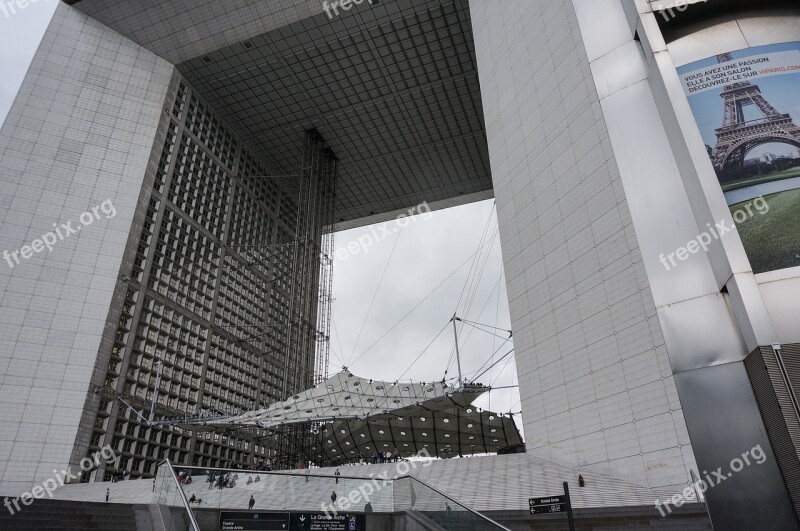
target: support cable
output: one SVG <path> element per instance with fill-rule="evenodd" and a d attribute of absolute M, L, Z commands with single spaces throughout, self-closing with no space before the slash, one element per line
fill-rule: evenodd
<path fill-rule="evenodd" d="M 483 248 L 486 247 L 486 231 L 489 226 L 495 205 L 493 205 L 493 209 L 489 217 L 480 241 L 476 258 L 470 267 L 470 271 L 467 278 L 456 308 L 459 308 L 465 289 L 468 294 L 468 299 L 470 298 L 469 293 L 472 293 L 472 286 L 473 282 L 472 271 L 472 266 L 480 262 L 480 259 L 483 253 Z M 475 285 L 475 293 L 477 293 L 477 288 L 485 270 L 485 267 L 491 252 L 499 227 L 494 236 L 493 236 L 482 267 L 480 275 L 478 275 L 476 266 L 474 281 Z M 474 298 L 474 292 L 469 303 L 465 303 L 465 309 L 463 313 L 464 317 L 468 315 Z M 455 349 L 454 347 L 451 351 L 448 363 L 448 371 L 450 366 L 450 361 L 453 357 Z M 470 334 L 468 333 L 464 339 L 463 344 L 468 341 Z M 463 330 L 464 326 L 463 324 L 458 327 L 459 332 Z M 467 286 L 471 287 L 467 291 Z"/>
<path fill-rule="evenodd" d="M 481 238 L 478 245 L 478 251 L 482 248 L 485 237 L 488 230 L 496 202 L 495 201 L 487 219 L 486 224 L 482 233 Z M 468 275 L 467 279 L 461 293 L 455 309 L 455 313 L 458 313 L 458 310 L 469 280 L 471 277 L 472 267 L 477 261 L 477 256 L 476 258 L 471 266 Z M 476 250 L 476 255 L 478 254 Z"/>
<path fill-rule="evenodd" d="M 484 374 L 495 365 L 499 363 L 504 359 L 514 352 L 513 348 L 510 350 L 482 372 L 479 374 L 475 376 L 474 381 L 475 380 Z M 509 359 L 513 359 L 513 356 L 512 358 Z"/>
<path fill-rule="evenodd" d="M 469 256 L 446 277 L 421 300 L 415 305 L 401 318 L 380 337 L 356 358 L 352 362 L 353 365 L 357 362 L 381 341 L 424 303 L 427 299 L 431 297 L 463 267 L 467 264 L 478 251 Z"/>
<path fill-rule="evenodd" d="M 480 371 L 486 367 L 486 364 L 492 362 L 493 358 L 497 353 L 511 338 L 506 338 L 493 352 L 491 356 L 475 371 L 476 374 Z M 472 381 L 476 381 L 477 377 L 473 377 L 475 378 L 471 378 Z M 487 367 L 490 369 L 492 366 Z M 491 375 L 490 378 L 491 381 Z"/>
<path fill-rule="evenodd" d="M 488 297 L 481 310 L 480 315 L 482 315 L 491 298 L 492 295 L 497 288 L 498 288 L 503 277 L 502 271 L 497 282 Z M 447 375 L 452 365 L 454 357 L 454 349 L 452 349 L 446 366 L 445 375 Z M 463 347 L 470 335 L 471 329 L 466 335 L 465 340 L 461 343 Z M 498 292 L 498 301 L 499 299 L 499 290 Z M 494 340 L 493 342 L 493 349 L 494 347 Z M 463 330 L 463 324 L 461 328 Z M 459 320 L 464 320 L 459 318 Z"/>
<path fill-rule="evenodd" d="M 514 360 L 514 356 L 510 357 L 509 358 L 503 366 L 500 371 L 495 378 L 490 384 L 490 386 L 494 384 L 502 375 L 504 370 L 505 370 L 508 365 L 508 363 Z M 504 356 L 504 357 L 513 352 L 513 348 L 509 353 Z M 502 358 L 498 360 L 498 364 L 501 359 L 502 360 L 504 358 Z"/>
<path fill-rule="evenodd" d="M 478 327 L 478 326 L 471 323 L 465 323 L 472 327 L 478 330 L 486 333 L 501 339 L 504 339 L 503 336 L 488 331 Z M 509 332 L 511 335 L 511 331 L 507 330 L 504 331 Z M 508 335 L 509 339 L 512 336 Z"/>
<path fill-rule="evenodd" d="M 405 371 L 398 377 L 398 381 L 402 379 L 402 378 L 413 366 L 422 356 L 433 344 L 448 326 L 451 323 L 448 321 L 417 357 L 411 363 Z"/>
<path fill-rule="evenodd" d="M 343 358 L 344 356 L 344 350 L 341 343 L 340 339 L 340 335 L 334 321 L 333 316 L 331 319 L 332 327 L 333 331 L 336 336 L 338 346 L 342 355 L 339 359 L 342 363 L 342 367 L 345 367 L 346 365 Z"/>
<path fill-rule="evenodd" d="M 511 330 L 506 329 L 481 323 L 470 321 L 463 319 L 460 320 L 464 322 L 467 324 L 473 325 L 482 326 L 490 328 L 497 330 L 501 330 L 507 332 L 511 335 Z"/>
<path fill-rule="evenodd" d="M 499 233 L 499 227 L 493 237 L 488 248 L 481 267 L 480 274 L 475 279 L 474 286 L 468 299 L 469 300 L 463 313 L 465 317 L 469 316 L 471 309 L 480 286 L 480 282 L 485 272 L 496 238 Z M 483 306 L 477 318 L 480 318 L 489 302 L 491 295 L 494 290 L 493 289 Z M 471 330 L 466 333 L 463 344 L 467 343 L 471 335 Z M 463 323 L 459 330 L 463 330 L 464 326 Z M 497 281 L 499 286 L 500 277 Z"/>
<path fill-rule="evenodd" d="M 390 265 L 398 243 L 402 234 L 403 227 L 401 226 L 391 252 L 388 258 L 381 276 L 361 326 L 349 358 L 350 358 L 354 355 L 359 342 L 360 338 L 365 326 L 383 281 L 386 273 Z"/>

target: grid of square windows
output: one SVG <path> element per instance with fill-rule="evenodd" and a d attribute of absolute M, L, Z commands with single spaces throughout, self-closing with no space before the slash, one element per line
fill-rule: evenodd
<path fill-rule="evenodd" d="M 186 85 L 183 81 L 180 81 L 176 92 L 176 96 L 172 108 L 172 114 L 175 119 L 180 119 L 184 110 L 186 106 L 186 102 L 188 93 L 188 89 Z"/>
<path fill-rule="evenodd" d="M 192 93 L 187 113 L 186 126 L 208 150 L 224 163 L 229 169 L 233 169 L 236 158 L 237 143 L 232 133 L 213 114 L 208 106 Z"/>
<path fill-rule="evenodd" d="M 128 469 L 133 477 L 152 475 L 159 460 L 167 457 L 178 463 L 218 466 L 274 454 L 274 450 L 251 441 L 252 435 L 238 437 L 186 432 L 176 427 L 146 425 L 123 407 L 114 408 L 114 396 L 119 393 L 137 407 L 148 410 L 156 393 L 157 359 L 164 361 L 157 397 L 157 416 L 177 416 L 205 409 L 223 411 L 244 410 L 282 399 L 283 369 L 275 354 L 284 349 L 288 307 L 289 245 L 275 245 L 278 232 L 286 243 L 294 238 L 290 228 L 278 220 L 279 210 L 293 224 L 295 203 L 272 179 L 264 178 L 267 168 L 246 151 L 182 79 L 173 93 L 175 98 L 163 120 L 166 128 L 130 274 L 130 283 L 120 315 L 106 373 L 105 394 L 92 431 L 90 452 L 109 442 L 121 457 L 118 469 Z M 228 227 L 225 216 L 229 210 L 233 213 Z M 186 126 L 180 126 L 184 113 Z"/>
<path fill-rule="evenodd" d="M 178 208 L 217 237 L 221 237 L 225 224 L 230 184 L 230 178 L 227 172 L 210 156 L 202 146 L 187 136 L 183 136 L 181 141 L 168 195 L 168 199 Z"/>
<path fill-rule="evenodd" d="M 250 269 L 241 267 L 241 262 L 228 253 L 225 258 L 225 273 L 221 277 L 218 300 L 214 322 L 216 326 L 225 328 L 236 338 L 262 350 L 267 348 L 266 326 L 273 326 L 263 322 L 269 299 L 269 290 L 263 278 L 257 275 Z"/>
<path fill-rule="evenodd" d="M 155 291 L 173 301 L 181 307 L 193 312 L 207 320 L 211 319 L 214 289 L 218 273 L 220 254 L 220 246 L 172 209 L 167 208 L 163 216 L 148 286 Z"/>
<path fill-rule="evenodd" d="M 239 167 L 238 174 L 242 182 L 249 191 L 257 198 L 265 203 L 273 215 L 278 209 L 281 192 L 274 179 L 269 176 L 266 167 L 259 162 L 246 150 L 242 150 L 239 160 Z"/>

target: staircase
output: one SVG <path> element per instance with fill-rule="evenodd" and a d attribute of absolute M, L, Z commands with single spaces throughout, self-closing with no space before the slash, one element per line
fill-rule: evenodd
<path fill-rule="evenodd" d="M 40 499 L 27 506 L 20 505 L 21 510 L 13 515 L 4 507 L 0 507 L 0 528 L 4 531 L 75 530 L 123 531 L 137 531 L 136 518 L 136 510 L 142 510 L 142 506 L 126 504 L 106 503 L 95 503 Z"/>
<path fill-rule="evenodd" d="M 620 478 L 588 470 L 577 470 L 527 454 L 505 455 L 442 460 L 429 463 L 411 463 L 409 473 L 476 511 L 527 511 L 529 498 L 557 495 L 563 492 L 562 481 L 570 481 L 573 506 L 579 508 L 633 506 L 653 506 L 655 499 L 668 499 L 686 486 L 651 488 Z M 320 510 L 321 505 L 330 503 L 330 494 L 334 489 L 339 497 L 346 496 L 365 482 L 352 477 L 384 476 L 393 477 L 398 474 L 397 463 L 388 464 L 345 466 L 338 468 L 341 475 L 338 485 L 334 480 L 335 467 L 314 469 L 312 473 L 332 475 L 327 481 L 313 480 L 306 484 L 303 470 L 294 471 L 301 476 L 289 477 L 262 476 L 259 483 L 246 484 L 247 478 L 256 474 L 238 470 L 239 479 L 235 489 L 209 490 L 205 475 L 199 474 L 191 485 L 183 486 L 188 499 L 194 494 L 203 501 L 199 508 L 222 507 L 232 509 L 245 509 L 250 495 L 254 496 L 257 510 Z M 54 496 L 59 499 L 103 502 L 106 488 L 110 488 L 111 502 L 148 504 L 152 497 L 152 480 L 132 480 L 115 483 L 95 483 L 68 485 L 55 491 Z M 387 488 L 374 494 L 372 504 L 375 511 L 384 512 L 393 510 L 391 489 Z M 578 472 L 585 476 L 586 488 L 576 487 Z M 287 498 L 295 502 L 293 507 L 285 507 Z"/>
<path fill-rule="evenodd" d="M 455 500 L 477 511 L 518 510 L 527 510 L 529 498 L 563 494 L 563 482 L 568 481 L 571 485 L 570 491 L 573 507 L 579 508 L 633 506 L 653 506 L 656 499 L 667 499 L 682 490 L 686 485 L 674 487 L 650 488 L 622 478 L 589 470 L 577 470 L 558 463 L 525 453 L 517 454 L 448 459 L 425 464 L 418 462 L 411 467 L 410 474 L 429 484 Z M 397 474 L 397 464 L 347 466 L 338 468 L 343 479 L 349 476 L 387 475 L 391 478 Z M 580 472 L 587 482 L 584 488 L 577 487 L 577 477 Z M 321 468 L 314 471 L 320 474 L 332 474 L 337 468 Z"/>
<path fill-rule="evenodd" d="M 681 508 L 675 508 L 669 518 L 663 518 L 651 507 L 640 507 L 580 509 L 574 511 L 576 531 L 608 531 L 612 530 L 663 531 L 712 531 L 713 529 L 703 504 L 692 504 Z M 512 531 L 570 531 L 566 513 L 538 515 L 533 516 L 524 511 L 497 511 L 484 513 L 489 517 Z"/>

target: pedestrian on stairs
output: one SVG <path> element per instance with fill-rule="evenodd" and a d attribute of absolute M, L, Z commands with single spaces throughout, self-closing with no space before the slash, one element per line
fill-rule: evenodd
<path fill-rule="evenodd" d="M 252 511 L 255 504 L 255 501 L 253 495 L 251 495 L 249 501 L 248 505 L 250 510 Z"/>

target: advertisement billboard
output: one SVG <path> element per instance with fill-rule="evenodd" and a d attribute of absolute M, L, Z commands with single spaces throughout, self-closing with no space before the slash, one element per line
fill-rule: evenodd
<path fill-rule="evenodd" d="M 678 72 L 690 105 L 749 259 L 755 273 L 800 266 L 800 43 L 794 42 L 757 47 L 727 52 L 679 67 Z"/>

